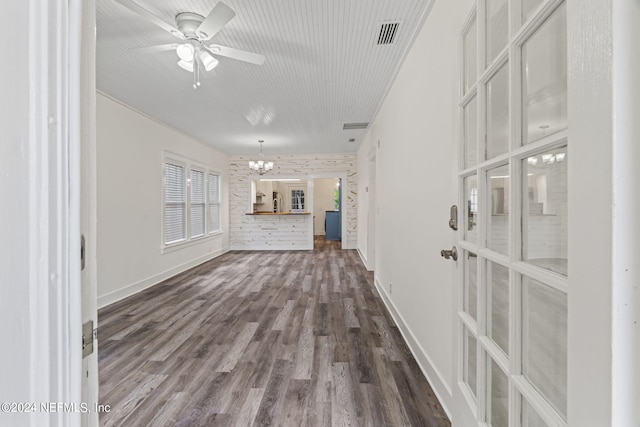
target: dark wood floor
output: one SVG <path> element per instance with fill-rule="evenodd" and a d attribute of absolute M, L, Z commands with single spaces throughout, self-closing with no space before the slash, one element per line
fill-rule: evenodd
<path fill-rule="evenodd" d="M 317 239 L 315 251 L 231 252 L 99 311 L 99 348 L 100 404 L 111 406 L 111 411 L 100 415 L 101 425 L 148 426 L 249 426 L 253 425 L 308 426 L 450 426 L 448 420 L 374 288 L 372 274 L 366 271 L 355 251 L 339 249 L 339 243 Z"/>

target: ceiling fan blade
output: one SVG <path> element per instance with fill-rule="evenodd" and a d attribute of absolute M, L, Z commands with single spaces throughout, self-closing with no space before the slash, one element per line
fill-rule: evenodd
<path fill-rule="evenodd" d="M 174 44 L 169 44 L 157 45 L 145 47 L 136 48 L 130 49 L 132 50 L 139 53 L 154 53 L 166 51 L 171 51 L 171 50 L 175 51 L 179 45 L 178 43 L 172 43 Z"/>
<path fill-rule="evenodd" d="M 136 3 L 131 0 L 114 0 L 123 6 L 134 12 L 168 32 L 179 38 L 184 39 L 184 35 L 177 29 L 171 25 L 167 23 Z"/>
<path fill-rule="evenodd" d="M 196 32 L 202 40 L 208 40 L 214 36 L 218 32 L 236 15 L 232 9 L 222 2 L 218 2 L 198 28 Z"/>
<path fill-rule="evenodd" d="M 263 55 L 246 51 L 240 50 L 234 48 L 217 45 L 210 45 L 208 48 L 212 54 L 226 57 L 246 62 L 252 63 L 258 65 L 262 65 L 266 59 Z"/>

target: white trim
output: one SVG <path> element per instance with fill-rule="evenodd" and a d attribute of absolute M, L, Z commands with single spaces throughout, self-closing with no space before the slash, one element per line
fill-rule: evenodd
<path fill-rule="evenodd" d="M 404 340 L 415 359 L 422 372 L 426 378 L 449 419 L 452 417 L 452 391 L 444 377 L 440 372 L 429 356 L 421 346 L 410 328 L 391 300 L 380 282 L 378 276 L 374 280 L 375 286 L 387 309 L 397 326 Z"/>
<path fill-rule="evenodd" d="M 522 24 L 516 33 L 513 37 L 513 45 L 518 49 L 522 47 L 526 41 L 530 39 L 532 35 L 536 33 L 547 21 L 547 20 L 565 0 L 548 0 L 542 2 L 535 10 L 531 11 L 531 15 L 526 22 Z M 521 20 L 521 13 L 518 19 Z"/>
<path fill-rule="evenodd" d="M 2 129 L 8 136 L 1 149 L 3 164 L 12 164 L 3 174 L 1 190 L 9 189 L 8 194 L 17 207 L 4 214 L 2 232 L 14 227 L 19 241 L 4 240 L 1 253 L 8 268 L 2 270 L 2 324 L 0 328 L 5 347 L 0 358 L 2 365 L 0 393 L 5 401 L 18 403 L 63 402 L 79 404 L 82 395 L 81 320 L 81 281 L 79 264 L 80 224 L 80 146 L 77 96 L 81 83 L 76 77 L 80 64 L 76 55 L 78 46 L 73 36 L 80 30 L 82 2 L 30 0 L 24 2 L 12 1 L 9 10 L 15 13 L 2 32 L 3 36 L 19 30 L 22 38 L 15 54 L 13 70 L 2 71 L 3 88 L 11 88 L 7 93 L 20 98 L 8 100 L 13 108 L 3 108 Z M 31 413 L 0 413 L 3 425 L 47 426 L 80 426 L 82 414 L 67 412 L 48 413 L 25 411 Z"/>
<path fill-rule="evenodd" d="M 349 216 L 349 209 L 347 201 L 350 189 L 349 184 L 349 172 L 346 170 L 337 170 L 332 172 L 318 173 L 312 174 L 307 176 L 307 179 L 313 182 L 317 179 L 324 179 L 339 178 L 341 183 L 342 200 L 340 208 L 341 230 L 341 249 L 352 249 L 356 248 L 348 243 L 347 234 L 347 224 Z M 311 197 L 312 204 L 310 205 L 312 210 L 313 208 L 314 201 Z M 354 244 L 357 245 L 357 235 Z M 357 201 L 356 203 L 356 211 L 357 209 Z M 312 230 L 310 234 L 314 234 Z M 313 192 L 311 194 L 313 197 Z"/>
<path fill-rule="evenodd" d="M 218 231 L 210 234 L 199 236 L 191 239 L 170 244 L 161 249 L 161 253 L 164 254 L 175 252 L 204 242 L 218 238 L 225 233 L 222 231 Z"/>
<path fill-rule="evenodd" d="M 206 228 L 206 234 L 209 236 L 214 236 L 223 233 L 222 222 L 222 174 L 219 172 L 209 168 L 206 172 L 206 182 L 205 191 L 207 192 L 206 197 L 206 207 L 205 214 L 207 215 Z M 211 175 L 217 177 L 217 201 L 212 202 L 209 197 L 211 192 L 210 183 L 210 179 Z M 217 228 L 213 229 L 210 222 L 211 216 L 211 209 L 212 205 L 217 206 L 218 214 L 218 221 Z"/>
<path fill-rule="evenodd" d="M 532 408 L 534 408 L 549 426 L 554 427 L 567 427 L 567 423 L 550 404 L 528 380 L 522 375 L 516 375 L 511 377 L 511 382 L 515 387 L 519 395 L 525 398 Z"/>
<path fill-rule="evenodd" d="M 478 329 L 478 324 L 476 320 L 468 313 L 460 309 L 457 313 L 460 319 L 459 319 L 462 326 L 466 327 L 467 329 L 471 331 L 476 339 L 479 334 Z"/>
<path fill-rule="evenodd" d="M 202 256 L 139 281 L 104 295 L 98 297 L 98 308 L 103 308 L 111 304 L 138 293 L 176 275 L 227 253 L 230 249 L 227 247 Z"/>
<path fill-rule="evenodd" d="M 69 58 L 70 81 L 79 82 L 78 87 L 70 86 L 71 139 L 77 138 L 79 149 L 79 160 L 80 180 L 71 179 L 71 183 L 78 186 L 80 221 L 80 232 L 85 236 L 85 269 L 81 271 L 81 288 L 79 292 L 81 299 L 77 304 L 81 310 L 81 318 L 78 322 L 94 321 L 94 328 L 98 322 L 97 303 L 97 197 L 96 158 L 96 107 L 95 62 L 96 47 L 95 34 L 95 15 L 96 11 L 95 0 L 85 0 L 81 2 L 70 2 L 70 34 L 73 41 Z M 98 342 L 94 339 L 94 350 L 92 354 L 82 359 L 82 369 L 79 373 L 82 378 L 81 401 L 91 408 L 97 404 L 99 396 L 98 363 Z M 99 422 L 99 415 L 96 411 L 81 415 L 82 426 L 97 426 Z M 72 249 L 72 259 L 78 260 L 76 249 Z M 71 341 L 69 347 L 73 352 L 77 344 Z M 73 308 L 76 303 L 72 302 L 68 305 Z M 71 190 L 72 194 L 77 190 Z M 73 130 L 77 132 L 75 136 Z"/>
<path fill-rule="evenodd" d="M 364 255 L 359 246 L 356 250 L 367 271 L 373 271 L 368 265 L 367 259 Z"/>
<path fill-rule="evenodd" d="M 275 246 L 261 245 L 232 245 L 230 250 L 235 251 L 285 251 L 308 250 L 312 250 L 315 248 L 309 245 L 297 247 L 293 246 L 289 244 L 290 245 L 285 246 L 281 246 L 273 245 Z"/>

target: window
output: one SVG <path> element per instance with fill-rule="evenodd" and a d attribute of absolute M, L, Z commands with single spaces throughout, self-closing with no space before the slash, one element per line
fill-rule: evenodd
<path fill-rule="evenodd" d="M 164 247 L 173 246 L 202 238 L 221 231 L 220 216 L 220 177 L 218 173 L 206 167 L 172 155 L 171 159 L 165 157 L 164 166 L 164 191 L 163 234 L 162 241 Z"/>
<path fill-rule="evenodd" d="M 190 182 L 190 236 L 191 238 L 203 236 L 205 233 L 205 192 L 204 171 L 196 169 L 191 169 L 190 174 L 191 175 Z"/>
<path fill-rule="evenodd" d="M 220 180 L 219 175 L 210 172 L 208 176 L 209 206 L 209 233 L 220 231 L 220 195 L 219 184 Z"/>
<path fill-rule="evenodd" d="M 186 199 L 184 166 L 168 161 L 165 164 L 164 220 L 164 241 L 165 245 L 170 245 L 185 240 L 186 236 L 185 229 L 185 221 Z"/>
<path fill-rule="evenodd" d="M 305 201 L 304 190 L 291 190 L 291 212 L 304 212 L 305 208 Z"/>

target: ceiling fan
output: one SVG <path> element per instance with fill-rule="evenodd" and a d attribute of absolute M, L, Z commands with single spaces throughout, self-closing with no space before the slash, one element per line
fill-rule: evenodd
<path fill-rule="evenodd" d="M 175 50 L 179 58 L 178 64 L 181 68 L 194 73 L 194 89 L 200 86 L 199 75 L 201 67 L 205 70 L 210 71 L 218 65 L 218 61 L 215 56 L 226 57 L 259 65 L 263 64 L 265 59 L 263 55 L 233 48 L 214 44 L 208 45 L 207 42 L 225 26 L 236 14 L 231 8 L 222 2 L 218 2 L 206 17 L 192 12 L 186 12 L 178 13 L 175 18 L 175 27 L 167 23 L 132 0 L 114 0 L 118 3 L 134 12 L 180 39 L 182 43 L 165 44 L 136 49 L 140 52 L 152 53 Z"/>

